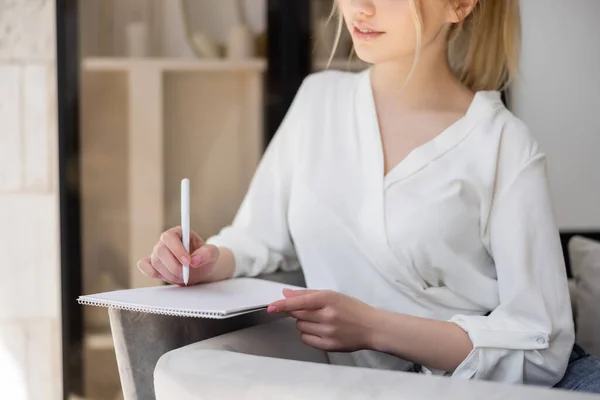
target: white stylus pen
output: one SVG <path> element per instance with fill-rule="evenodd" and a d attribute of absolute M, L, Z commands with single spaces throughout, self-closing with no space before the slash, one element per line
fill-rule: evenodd
<path fill-rule="evenodd" d="M 183 244 L 189 255 L 190 247 L 190 183 L 189 179 L 183 179 L 181 182 L 181 217 L 182 239 Z M 189 267 L 182 264 L 183 270 L 183 280 L 185 285 L 187 286 L 189 281 Z"/>

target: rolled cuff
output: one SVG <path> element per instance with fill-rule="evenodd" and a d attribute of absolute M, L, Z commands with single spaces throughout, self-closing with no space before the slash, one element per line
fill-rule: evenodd
<path fill-rule="evenodd" d="M 523 329 L 509 321 L 500 321 L 482 316 L 461 316 L 452 317 L 449 321 L 458 325 L 468 334 L 473 346 L 473 350 L 451 375 L 455 377 L 470 379 L 485 379 L 518 382 L 523 382 L 523 366 L 526 361 L 525 352 L 531 351 L 535 352 L 550 348 L 550 334 L 541 330 L 531 330 Z"/>
<path fill-rule="evenodd" d="M 507 323 L 505 327 L 497 321 L 491 321 L 489 317 L 471 316 L 455 316 L 449 320 L 461 327 L 469 336 L 473 344 L 473 348 L 493 348 L 517 350 L 539 350 L 548 348 L 550 343 L 550 333 L 539 330 L 532 330 L 518 329 Z"/>
<path fill-rule="evenodd" d="M 550 344 L 550 334 L 541 330 L 533 330 L 521 329 L 508 322 L 504 324 L 496 320 L 492 320 L 488 317 L 476 316 L 455 316 L 449 320 L 462 328 L 469 336 L 473 344 L 473 348 L 493 348 L 517 350 L 536 350 L 547 349 Z"/>

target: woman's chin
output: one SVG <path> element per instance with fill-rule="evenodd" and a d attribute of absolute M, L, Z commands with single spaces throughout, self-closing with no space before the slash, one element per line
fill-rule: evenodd
<path fill-rule="evenodd" d="M 373 51 L 375 49 L 367 49 L 355 47 L 355 53 L 358 58 L 362 61 L 366 63 L 374 65 L 382 62 L 389 61 L 389 55 L 387 58 L 384 54 L 379 54 L 379 52 Z"/>

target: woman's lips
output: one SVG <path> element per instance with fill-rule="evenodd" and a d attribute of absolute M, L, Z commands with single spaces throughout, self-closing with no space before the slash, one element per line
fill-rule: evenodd
<path fill-rule="evenodd" d="M 371 31 L 367 31 L 361 30 L 355 27 L 353 31 L 353 36 L 358 39 L 367 41 L 369 40 L 373 40 L 378 38 L 384 34 L 384 32 Z"/>
<path fill-rule="evenodd" d="M 383 35 L 385 32 L 378 31 L 367 24 L 363 23 L 354 23 L 352 34 L 356 39 L 368 41 L 369 40 L 373 40 Z"/>

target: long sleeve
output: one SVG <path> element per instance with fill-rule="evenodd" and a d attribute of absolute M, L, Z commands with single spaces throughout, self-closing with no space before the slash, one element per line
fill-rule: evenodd
<path fill-rule="evenodd" d="M 208 239 L 207 243 L 227 248 L 233 252 L 236 268 L 233 276 L 254 276 L 279 270 L 294 270 L 300 266 L 288 231 L 287 214 L 296 152 L 298 148 L 297 143 L 306 115 L 303 110 L 306 106 L 306 88 L 308 79 L 306 79 L 300 88 L 282 123 L 267 148 L 256 170 L 245 196 L 232 224 L 224 228 L 216 235 Z"/>
<path fill-rule="evenodd" d="M 567 366 L 574 339 L 574 330 L 565 269 L 557 227 L 555 223 L 546 175 L 545 157 L 539 154 L 530 159 L 511 182 L 502 189 L 493 202 L 490 213 L 487 228 L 490 252 L 496 265 L 499 294 L 499 305 L 487 316 L 457 315 L 449 319 L 467 332 L 474 346 L 473 350 L 452 375 L 457 377 L 552 386 L 560 380 Z"/>

